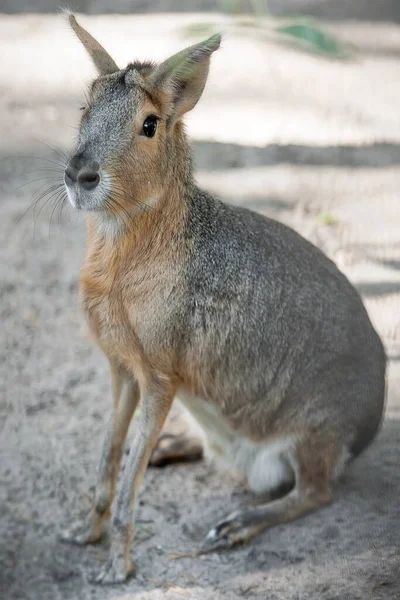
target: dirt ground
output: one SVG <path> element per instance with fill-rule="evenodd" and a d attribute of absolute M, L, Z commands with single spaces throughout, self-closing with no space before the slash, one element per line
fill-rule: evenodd
<path fill-rule="evenodd" d="M 400 600 L 400 62 L 400 10 L 390 18 L 390 1 L 381 2 L 382 14 L 372 8 L 368 17 L 354 0 L 349 16 L 362 12 L 362 21 L 343 20 L 343 13 L 325 13 L 330 29 L 358 48 L 352 60 L 343 63 L 321 59 L 281 46 L 246 28 L 231 28 L 226 18 L 218 14 L 90 16 L 82 20 L 122 64 L 138 57 L 162 58 L 195 39 L 187 36 L 187 25 L 214 21 L 227 32 L 223 46 L 214 61 L 206 93 L 187 123 L 194 143 L 199 182 L 230 202 L 243 204 L 291 224 L 329 254 L 360 290 L 373 321 L 383 337 L 390 358 L 388 404 L 382 431 L 370 449 L 351 467 L 337 487 L 333 506 L 301 520 L 266 532 L 247 547 L 199 558 L 175 558 L 173 553 L 193 551 L 216 521 L 248 499 L 238 483 L 203 462 L 147 471 L 137 507 L 137 541 L 132 553 L 137 565 L 138 577 L 119 587 L 103 588 L 90 585 L 90 574 L 105 559 L 109 540 L 87 549 L 60 544 L 57 532 L 88 509 L 103 432 L 111 407 L 109 378 L 105 358 L 88 342 L 77 307 L 78 274 L 85 234 L 82 219 L 66 207 L 60 217 L 53 198 L 40 210 L 47 196 L 33 206 L 34 199 L 60 179 L 64 157 L 46 145 L 70 148 L 79 116 L 79 97 L 92 72 L 88 58 L 58 15 L 0 15 L 0 305 L 1 317 L 0 340 L 0 598 L 7 600 L 142 600 L 171 599 L 214 600 L 246 598 L 269 600 Z M 177 406 L 170 424 L 177 429 L 184 427 Z M 307 7 L 318 2 L 297 2 Z"/>

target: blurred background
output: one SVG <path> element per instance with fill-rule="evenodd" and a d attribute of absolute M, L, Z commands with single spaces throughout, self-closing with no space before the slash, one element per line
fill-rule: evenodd
<path fill-rule="evenodd" d="M 186 120 L 195 155 L 198 182 L 228 202 L 243 205 L 289 224 L 326 252 L 357 286 L 390 355 L 387 417 L 379 440 L 351 470 L 334 506 L 293 525 L 268 532 L 247 548 L 201 560 L 188 557 L 171 561 L 171 551 L 192 551 L 217 518 L 244 500 L 241 488 L 228 477 L 221 479 L 205 463 L 147 472 L 138 509 L 137 579 L 113 591 L 91 587 L 86 572 L 106 557 L 106 545 L 84 550 L 61 545 L 56 538 L 57 529 L 87 509 L 104 427 L 111 408 L 109 379 L 105 358 L 87 342 L 77 307 L 78 275 L 85 237 L 83 220 L 60 201 L 57 188 L 78 124 L 85 87 L 95 75 L 91 62 L 52 0 L 0 0 L 0 420 L 0 500 L 0 597 L 7 599 L 159 598 L 309 600 L 400 599 L 400 458 L 400 3 L 396 0 L 82 0 L 70 4 L 86 27 L 122 66 L 135 59 L 161 59 L 219 30 L 224 34 L 221 50 L 214 55 L 209 80 L 202 99 Z M 171 425 L 182 427 L 177 411 Z"/>

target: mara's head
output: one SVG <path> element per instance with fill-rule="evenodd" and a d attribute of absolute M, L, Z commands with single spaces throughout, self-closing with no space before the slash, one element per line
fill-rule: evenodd
<path fill-rule="evenodd" d="M 174 180 L 179 187 L 179 177 L 187 175 L 190 170 L 190 160 L 180 118 L 195 106 L 201 95 L 207 79 L 211 54 L 220 46 L 220 35 L 215 35 L 176 54 L 159 65 L 134 62 L 121 70 L 99 43 L 79 25 L 73 15 L 68 14 L 69 22 L 91 57 L 99 74 L 90 86 L 86 105 L 82 109 L 82 116 L 76 146 L 65 171 L 65 183 L 69 200 L 74 207 L 87 211 L 98 211 L 118 217 L 119 209 L 132 214 L 141 207 L 155 205 L 162 194 L 165 185 Z"/>

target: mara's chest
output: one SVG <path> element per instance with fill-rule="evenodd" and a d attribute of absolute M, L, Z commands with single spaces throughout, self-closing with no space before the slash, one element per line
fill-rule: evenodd
<path fill-rule="evenodd" d="M 123 283 L 115 274 L 111 277 L 106 269 L 99 267 L 95 270 L 92 265 L 84 265 L 81 273 L 80 290 L 80 305 L 92 335 L 105 353 L 109 356 L 115 355 L 121 357 L 131 353 L 138 343 L 134 320 L 135 307 L 127 303 L 124 290 Z M 137 305 L 136 310 L 140 309 Z"/>
<path fill-rule="evenodd" d="M 178 288 L 176 278 L 170 276 L 167 269 L 160 268 L 151 270 L 136 268 L 113 269 L 112 276 L 108 267 L 86 261 L 82 267 L 80 286 L 80 304 L 91 332 L 101 349 L 110 357 L 114 356 L 125 363 L 131 363 L 140 360 L 149 360 L 154 364 L 165 363 L 166 348 L 171 349 L 175 344 L 173 339 L 176 328 L 174 321 L 176 302 L 175 294 Z"/>

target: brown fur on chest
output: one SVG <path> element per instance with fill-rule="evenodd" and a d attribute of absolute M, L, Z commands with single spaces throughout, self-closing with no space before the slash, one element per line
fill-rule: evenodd
<path fill-rule="evenodd" d="M 130 324 L 127 310 L 121 290 L 119 281 L 109 277 L 105 274 L 100 275 L 100 269 L 93 274 L 90 268 L 94 264 L 84 265 L 82 272 L 80 286 L 80 303 L 91 332 L 99 345 L 108 356 L 122 355 L 127 347 L 131 348 L 137 344 L 135 333 L 133 328 Z"/>
<path fill-rule="evenodd" d="M 119 239 L 117 245 L 99 236 L 89 227 L 88 244 L 81 272 L 80 285 L 80 303 L 91 332 L 97 343 L 107 356 L 135 370 L 153 370 L 168 371 L 172 369 L 173 357 L 167 340 L 166 329 L 172 304 L 168 301 L 177 284 L 176 264 L 171 246 L 163 249 L 161 243 L 156 239 L 144 248 L 135 243 L 134 238 Z"/>

